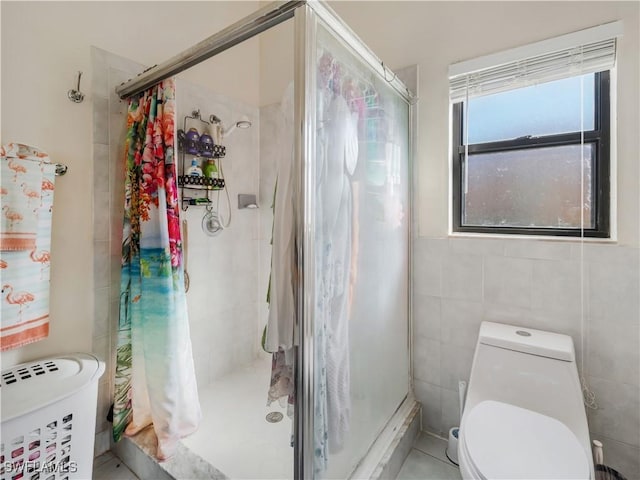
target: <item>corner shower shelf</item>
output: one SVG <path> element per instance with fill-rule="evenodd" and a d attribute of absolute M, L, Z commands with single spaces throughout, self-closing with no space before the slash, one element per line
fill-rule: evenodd
<path fill-rule="evenodd" d="M 223 178 L 209 178 L 201 176 L 185 175 L 180 175 L 178 178 L 178 184 L 181 188 L 196 190 L 220 190 L 225 188 L 225 182 Z"/>
<path fill-rule="evenodd" d="M 209 158 L 199 153 L 198 154 L 194 154 L 184 151 L 181 144 L 179 147 L 179 152 L 184 155 L 188 155 L 194 158 L 198 157 L 205 160 L 214 158 L 212 159 L 222 158 L 226 156 L 226 147 L 222 145 L 212 145 L 212 154 Z"/>
<path fill-rule="evenodd" d="M 226 156 L 226 146 L 216 144 L 212 146 L 212 157 L 207 157 L 203 156 L 203 158 L 221 158 Z M 180 153 L 195 156 L 199 156 L 199 154 L 194 154 L 184 151 L 184 141 L 179 138 L 178 143 L 178 148 Z"/>
<path fill-rule="evenodd" d="M 218 158 L 225 157 L 226 153 L 226 147 L 222 145 L 217 145 L 217 144 L 212 146 L 212 157 L 207 157 L 210 158 Z M 179 145 L 180 150 L 182 147 L 182 145 Z M 184 152 L 188 154 L 190 153 L 186 152 Z"/>
<path fill-rule="evenodd" d="M 219 191 L 225 189 L 225 182 L 223 178 L 210 178 L 198 176 L 180 175 L 178 178 L 178 185 L 181 189 L 182 193 L 181 198 L 183 212 L 185 211 L 191 206 L 209 206 L 213 203 L 209 197 L 209 191 Z M 202 196 L 191 197 L 185 196 L 185 190 L 206 192 L 206 196 L 202 197 Z"/>
<path fill-rule="evenodd" d="M 222 145 L 211 145 L 211 156 L 197 155 L 186 152 L 184 130 L 178 130 L 178 151 L 181 159 L 180 170 L 183 174 L 178 176 L 178 186 L 181 190 L 181 198 L 182 210 L 185 211 L 191 206 L 209 206 L 213 203 L 209 197 L 209 191 L 219 191 L 225 189 L 225 181 L 223 177 L 215 178 L 210 178 L 202 176 L 183 175 L 186 170 L 187 155 L 192 159 L 205 160 L 217 160 L 226 156 L 226 147 Z M 194 197 L 185 196 L 185 190 L 204 192 L 206 195 L 198 194 Z M 199 143 L 195 146 L 200 149 L 205 147 Z M 186 118 L 194 118 L 192 117 L 185 117 L 185 129 L 186 127 Z M 205 123 L 209 122 L 199 119 Z"/>

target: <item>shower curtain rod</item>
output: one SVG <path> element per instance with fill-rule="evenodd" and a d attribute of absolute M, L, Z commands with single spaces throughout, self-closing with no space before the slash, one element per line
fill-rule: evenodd
<path fill-rule="evenodd" d="M 149 68 L 136 77 L 116 87 L 116 92 L 122 100 L 143 91 L 163 80 L 187 69 L 266 30 L 283 22 L 293 17 L 295 9 L 307 3 L 307 0 L 292 0 L 285 2 L 274 2 L 235 23 L 178 54 L 163 63 Z"/>

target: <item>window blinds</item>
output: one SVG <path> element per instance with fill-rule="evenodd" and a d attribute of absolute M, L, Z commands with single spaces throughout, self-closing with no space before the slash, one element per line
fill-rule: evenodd
<path fill-rule="evenodd" d="M 463 100 L 467 97 L 486 95 L 543 82 L 589 73 L 608 70 L 614 67 L 616 55 L 616 37 L 622 34 L 622 21 L 607 24 L 483 57 L 451 65 L 449 69 L 450 91 L 450 99 L 455 102 Z"/>

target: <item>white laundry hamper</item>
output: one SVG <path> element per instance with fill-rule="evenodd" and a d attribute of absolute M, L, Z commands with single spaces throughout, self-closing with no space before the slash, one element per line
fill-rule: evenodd
<path fill-rule="evenodd" d="M 105 369 L 104 363 L 89 354 L 78 353 L 58 356 L 21 364 L 2 371 L 1 380 L 0 480 L 91 480 L 92 473 L 98 382 Z"/>

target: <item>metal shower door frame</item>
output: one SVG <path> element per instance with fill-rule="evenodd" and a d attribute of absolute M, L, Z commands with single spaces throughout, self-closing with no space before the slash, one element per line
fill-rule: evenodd
<path fill-rule="evenodd" d="M 314 320 L 315 288 L 315 234 L 316 180 L 315 170 L 316 126 L 316 34 L 317 20 L 315 12 L 307 4 L 296 9 L 294 16 L 294 140 L 294 178 L 298 179 L 295 185 L 296 227 L 298 270 L 296 295 L 298 318 L 298 339 L 296 371 L 296 393 L 294 443 L 294 476 L 296 480 L 314 478 L 314 426 L 315 422 L 314 405 L 315 398 L 314 385 L 314 338 L 315 324 Z"/>
<path fill-rule="evenodd" d="M 297 168 L 296 202 L 298 276 L 296 293 L 299 324 L 298 328 L 297 387 L 295 418 L 295 453 L 294 478 L 299 479 L 315 479 L 314 464 L 314 432 L 315 414 L 314 409 L 315 393 L 314 389 L 315 327 L 315 279 L 316 275 L 315 254 L 316 174 L 315 156 L 316 152 L 316 115 L 317 29 L 320 22 L 338 39 L 347 44 L 367 65 L 390 85 L 409 106 L 409 163 L 408 167 L 411 172 L 415 141 L 414 112 L 417 99 L 397 77 L 340 18 L 337 14 L 322 1 L 310 0 L 294 10 L 294 81 L 295 101 L 294 106 L 295 150 L 294 168 Z M 412 327 L 411 286 L 407 297 L 408 307 L 408 323 L 407 327 L 409 364 L 411 369 L 411 333 Z M 413 216 L 410 216 L 408 233 L 409 251 L 408 286 L 411 278 L 411 254 Z M 413 187 L 409 181 L 409 202 L 412 203 Z M 407 372 L 411 388 L 411 372 Z"/>

